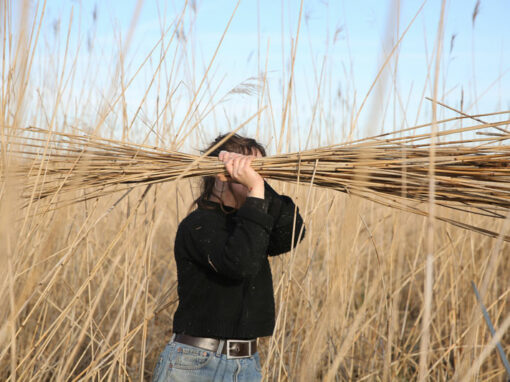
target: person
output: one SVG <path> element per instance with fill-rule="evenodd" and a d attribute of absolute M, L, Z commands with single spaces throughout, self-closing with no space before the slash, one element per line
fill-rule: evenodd
<path fill-rule="evenodd" d="M 219 135 L 206 151 L 218 146 L 209 155 L 218 157 L 224 164 L 229 177 L 223 174 L 203 179 L 201 194 L 195 201 L 196 209 L 181 221 L 176 234 L 174 251 L 177 268 L 179 304 L 174 316 L 172 338 L 162 353 L 153 374 L 153 381 L 261 381 L 261 368 L 257 345 L 257 338 L 272 335 L 275 323 L 275 307 L 271 272 L 268 256 L 276 256 L 287 252 L 303 238 L 305 230 L 299 211 L 290 197 L 278 194 L 250 165 L 254 158 L 266 155 L 264 147 L 255 140 L 235 134 L 225 135 Z"/>

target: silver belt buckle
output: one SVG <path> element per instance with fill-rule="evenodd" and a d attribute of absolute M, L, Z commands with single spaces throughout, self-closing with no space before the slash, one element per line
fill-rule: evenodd
<path fill-rule="evenodd" d="M 233 359 L 246 358 L 251 356 L 252 354 L 252 341 L 254 340 L 228 340 L 226 341 L 227 349 L 227 359 Z M 235 343 L 233 342 L 242 343 L 248 343 L 249 345 L 249 355 L 245 356 L 235 356 L 230 354 L 230 351 L 236 349 L 231 349 L 231 343 Z"/>

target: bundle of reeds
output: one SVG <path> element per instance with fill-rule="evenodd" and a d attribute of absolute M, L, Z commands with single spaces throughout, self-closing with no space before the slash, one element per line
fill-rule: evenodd
<path fill-rule="evenodd" d="M 265 178 L 329 188 L 365 198 L 384 205 L 426 216 L 429 211 L 424 203 L 429 201 L 429 183 L 432 175 L 435 183 L 434 199 L 437 205 L 474 214 L 504 219 L 510 210 L 510 146 L 502 143 L 510 137 L 510 132 L 500 127 L 510 123 L 505 120 L 495 123 L 483 123 L 472 126 L 441 131 L 433 135 L 429 132 L 420 134 L 417 129 L 429 126 L 423 125 L 348 143 L 293 153 L 260 158 L 253 161 L 252 166 Z M 13 129 L 3 139 L 3 148 L 19 159 L 8 173 L 15 178 L 24 180 L 23 198 L 31 201 L 45 199 L 54 207 L 98 197 L 137 185 L 157 183 L 192 177 L 214 175 L 225 171 L 223 163 L 205 154 L 196 156 L 149 146 L 129 143 L 87 135 L 78 135 L 33 128 Z M 439 219 L 467 229 L 495 237 L 498 233 L 466 223 L 454 217 L 437 215 Z M 510 236 L 504 236 L 504 240 L 510 240 Z M 494 133 L 487 129 L 498 129 Z"/>

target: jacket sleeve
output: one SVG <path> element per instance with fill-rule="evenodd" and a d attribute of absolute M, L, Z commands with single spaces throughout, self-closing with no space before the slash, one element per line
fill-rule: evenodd
<path fill-rule="evenodd" d="M 182 247 L 192 259 L 207 268 L 223 276 L 236 280 L 241 280 L 256 275 L 266 257 L 269 238 L 273 223 L 273 218 L 266 212 L 258 200 L 249 197 L 243 205 L 237 212 L 234 218 L 235 226 L 229 235 L 219 234 L 213 224 L 204 224 L 198 227 L 179 227 L 177 234 L 175 248 L 176 254 Z"/>
<path fill-rule="evenodd" d="M 265 195 L 268 202 L 268 212 L 273 218 L 274 223 L 270 234 L 270 238 L 268 248 L 268 255 L 273 256 L 279 255 L 289 251 L 299 243 L 303 238 L 305 234 L 305 229 L 303 221 L 298 209 L 290 197 L 279 194 L 265 181 Z"/>

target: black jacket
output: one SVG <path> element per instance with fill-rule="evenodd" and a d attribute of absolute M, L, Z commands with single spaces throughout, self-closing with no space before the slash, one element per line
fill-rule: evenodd
<path fill-rule="evenodd" d="M 294 246 L 304 235 L 303 221 L 291 198 L 277 194 L 266 182 L 265 189 L 265 199 L 261 199 L 248 197 L 242 207 L 237 210 L 225 206 L 226 214 L 218 203 L 208 201 L 206 206 L 199 207 L 187 216 L 179 225 L 176 237 L 174 250 L 177 267 L 179 304 L 174 317 L 174 332 L 203 337 L 242 339 L 269 336 L 274 332 L 275 313 L 271 271 L 267 256 L 273 256 L 288 252 L 291 248 L 294 235 Z"/>

